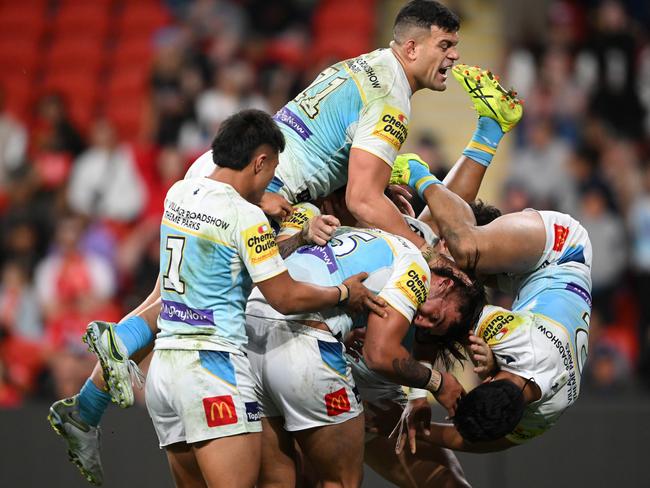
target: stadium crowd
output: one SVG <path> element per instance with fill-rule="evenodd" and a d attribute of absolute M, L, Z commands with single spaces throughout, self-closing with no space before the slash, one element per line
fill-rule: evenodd
<path fill-rule="evenodd" d="M 309 28 L 317 2 L 293 0 L 274 2 L 272 12 L 263 1 L 198 0 L 193 2 L 170 0 L 165 4 L 173 20 L 155 32 L 146 115 L 137 134 L 121 132 L 108 117 L 98 117 L 83 129 L 68 114 L 66 98 L 47 92 L 35 102 L 33 116 L 25 121 L 4 110 L 3 100 L 12 96 L 6 89 L 0 96 L 0 214 L 2 270 L 0 274 L 0 407 L 16 407 L 30 397 L 61 398 L 75 394 L 88 376 L 95 361 L 80 340 L 90 319 L 116 321 L 150 292 L 158 267 L 158 236 L 164 196 L 172 183 L 181 178 L 191 162 L 208 147 L 219 123 L 229 115 L 246 107 L 275 112 L 339 53 L 322 50 L 305 62 L 313 34 Z M 521 21 L 519 31 L 507 30 L 506 78 L 526 101 L 526 115 L 516 134 L 515 150 L 509 156 L 509 176 L 499 204 L 506 213 L 529 207 L 566 211 L 577 217 L 589 232 L 594 247 L 592 339 L 588 377 L 595 388 L 608 389 L 635 384 L 633 372 L 650 386 L 650 279 L 650 75 L 649 8 L 642 2 L 539 2 L 540 15 L 531 15 L 528 3 L 503 0 L 504 7 Z M 434 152 L 433 142 L 424 140 L 420 146 Z"/>

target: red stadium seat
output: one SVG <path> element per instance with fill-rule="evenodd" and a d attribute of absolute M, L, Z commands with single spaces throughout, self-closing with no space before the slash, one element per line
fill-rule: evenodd
<path fill-rule="evenodd" d="M 34 96 L 34 77 L 19 73 L 3 72 L 0 75 L 0 85 L 5 93 L 4 101 L 6 109 L 15 116 L 20 119 L 27 122 L 31 119 Z"/>
<path fill-rule="evenodd" d="M 97 39 L 93 40 L 87 39 L 83 43 L 73 39 L 69 39 L 54 43 L 46 56 L 46 69 L 51 72 L 64 71 L 79 68 L 97 73 L 104 67 L 106 55 L 106 50 L 102 41 Z"/>
<path fill-rule="evenodd" d="M 161 3 L 137 2 L 127 2 L 118 22 L 120 32 L 127 35 L 134 32 L 153 32 L 157 29 L 170 23 L 171 17 L 169 13 Z"/>
<path fill-rule="evenodd" d="M 126 99 L 120 99 L 110 100 L 106 105 L 106 115 L 110 121 L 114 124 L 120 137 L 125 140 L 132 141 L 139 137 L 145 115 L 145 106 L 142 100 L 124 98 Z"/>
<path fill-rule="evenodd" d="M 120 98 L 141 98 L 148 89 L 148 85 L 149 69 L 126 69 L 113 72 L 108 81 L 107 88 L 107 96 L 109 100 L 114 100 Z"/>
<path fill-rule="evenodd" d="M 115 71 L 126 68 L 139 67 L 149 70 L 151 62 L 154 56 L 154 48 L 153 41 L 150 35 L 145 36 L 125 37 L 120 39 L 114 49 L 110 59 L 111 66 Z"/>
<path fill-rule="evenodd" d="M 33 76 L 37 69 L 40 59 L 40 53 L 38 48 L 38 44 L 35 40 L 13 39 L 0 39 L 0 66 L 2 66 L 1 72 L 28 75 Z"/>
<path fill-rule="evenodd" d="M 88 39 L 95 39 L 104 41 L 110 29 L 112 22 L 112 17 L 103 13 L 88 15 L 83 11 L 71 11 L 64 15 L 58 15 L 54 21 L 53 30 L 54 38 L 58 41 L 70 39 L 74 39 L 78 41 Z"/>

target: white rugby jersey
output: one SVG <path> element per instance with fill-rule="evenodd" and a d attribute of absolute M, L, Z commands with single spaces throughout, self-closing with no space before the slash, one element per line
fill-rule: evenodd
<path fill-rule="evenodd" d="M 410 242 L 398 236 L 376 229 L 365 229 L 346 227 L 340 227 L 330 242 L 323 246 L 312 245 L 301 247 L 286 259 L 286 265 L 293 279 L 325 286 L 335 286 L 356 273 L 367 272 L 369 276 L 363 284 L 384 299 L 396 310 L 411 322 L 419 306 L 426 300 L 430 285 L 430 270 L 420 251 Z M 321 312 L 285 316 L 274 310 L 266 301 L 257 288 L 252 292 L 246 312 L 249 315 L 282 320 L 309 320 L 325 322 L 335 337 L 342 338 L 350 331 L 354 324 L 352 319 L 340 306 Z M 365 318 L 361 318 L 359 325 L 365 325 Z"/>
<path fill-rule="evenodd" d="M 348 177 L 348 162 L 351 148 L 358 148 L 376 155 L 392 167 L 394 159 L 407 137 L 411 109 L 410 100 L 412 93 L 405 72 L 391 49 L 381 49 L 335 64 L 321 72 L 311 85 L 283 107 L 274 117 L 286 139 L 286 148 L 280 155 L 273 191 L 280 191 L 291 204 L 323 197 L 346 184 Z M 195 176 L 206 173 L 201 167 L 214 169 L 211 152 L 208 151 L 194 162 L 187 175 Z"/>
<path fill-rule="evenodd" d="M 542 395 L 539 400 L 528 405 L 520 423 L 507 438 L 516 443 L 522 443 L 547 431 L 568 407 L 575 402 L 579 394 L 582 370 L 587 357 L 589 322 L 591 307 L 591 245 L 586 231 L 576 220 L 565 214 L 540 210 L 547 232 L 546 247 L 539 261 L 529 273 L 499 277 L 499 286 L 517 294 L 511 310 L 486 305 L 475 331 L 476 335 L 482 337 L 492 349 L 499 368 L 527 379 L 532 378 L 540 388 Z"/>
<path fill-rule="evenodd" d="M 247 340 L 244 325 L 244 311 L 253 283 L 263 281 L 284 272 L 286 268 L 279 254 L 271 227 L 261 209 L 242 198 L 231 186 L 208 178 L 192 178 L 180 181 L 173 185 L 167 194 L 161 227 L 160 266 L 162 309 L 158 321 L 159 332 L 155 344 L 156 349 L 224 350 L 236 353 Z"/>

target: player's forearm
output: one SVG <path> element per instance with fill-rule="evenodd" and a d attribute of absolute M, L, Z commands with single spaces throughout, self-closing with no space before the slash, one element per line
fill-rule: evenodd
<path fill-rule="evenodd" d="M 286 315 L 305 312 L 312 312 L 322 310 L 336 306 L 339 302 L 340 296 L 339 290 L 335 287 L 325 287 L 292 280 L 286 287 L 282 287 L 271 295 L 265 292 L 265 297 L 273 307 L 279 312 Z"/>
<path fill-rule="evenodd" d="M 472 210 L 460 197 L 441 185 L 432 185 L 425 190 L 424 195 L 431 214 L 431 218 L 438 229 L 440 237 L 444 239 L 448 249 L 459 266 L 464 269 L 475 269 L 479 256 L 476 243 L 473 234 L 476 223 Z"/>
<path fill-rule="evenodd" d="M 516 445 L 504 438 L 489 442 L 481 442 L 469 443 L 465 441 L 453 424 L 430 423 L 430 431 L 429 440 L 434 444 L 441 447 L 457 451 L 476 453 L 485 453 L 503 451 Z"/>
<path fill-rule="evenodd" d="M 286 258 L 291 254 L 298 248 L 308 244 L 304 237 L 301 231 L 291 236 L 287 237 L 283 239 L 278 239 L 277 242 L 279 252 L 282 258 Z"/>
<path fill-rule="evenodd" d="M 406 349 L 401 346 L 397 347 L 383 347 L 366 343 L 363 350 L 364 360 L 369 368 L 385 377 L 391 381 L 406 386 L 420 388 L 426 388 L 432 373 L 428 368 L 412 358 Z"/>
<path fill-rule="evenodd" d="M 406 223 L 396 206 L 382 193 L 378 195 L 355 194 L 348 196 L 346 200 L 348 208 L 362 226 L 370 228 L 379 228 L 388 232 L 399 235 L 409 240 L 419 248 L 425 244 L 424 239 L 413 232 Z"/>
<path fill-rule="evenodd" d="M 465 156 L 461 156 L 451 169 L 443 181 L 443 183 L 448 189 L 462 198 L 465 202 L 469 203 L 475 200 L 487 169 L 488 168 Z"/>

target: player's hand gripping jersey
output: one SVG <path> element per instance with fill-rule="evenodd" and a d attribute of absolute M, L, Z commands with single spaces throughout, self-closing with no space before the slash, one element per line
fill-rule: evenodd
<path fill-rule="evenodd" d="M 313 83 L 273 116 L 286 138 L 286 148 L 280 155 L 279 165 L 270 190 L 280 192 L 293 204 L 326 196 L 347 183 L 350 148 L 359 148 L 374 154 L 391 166 L 408 133 L 411 89 L 402 67 L 390 49 L 379 50 L 337 63 L 320 73 Z M 205 175 L 214 169 L 211 150 L 195 161 L 187 176 Z"/>
<path fill-rule="evenodd" d="M 162 309 L 158 321 L 159 333 L 156 340 L 156 349 L 223 350 L 237 353 L 246 340 L 244 324 L 244 309 L 253 283 L 268 279 L 286 270 L 278 252 L 276 242 L 267 219 L 259 208 L 245 200 L 229 185 L 206 178 L 193 178 L 179 181 L 168 191 L 161 228 L 161 261 L 160 266 Z"/>
<path fill-rule="evenodd" d="M 588 333 L 591 308 L 591 245 L 585 229 L 568 215 L 555 212 L 541 211 L 547 234 L 545 251 L 536 266 L 527 274 L 499 277 L 500 288 L 517 294 L 511 311 L 499 307 L 489 306 L 485 307 L 475 331 L 491 347 L 500 368 L 526 378 L 532 378 L 542 391 L 541 399 L 528 405 L 519 426 L 506 438 L 516 443 L 522 443 L 545 432 L 578 397 L 582 371 L 587 355 Z"/>

